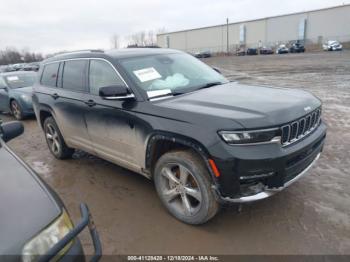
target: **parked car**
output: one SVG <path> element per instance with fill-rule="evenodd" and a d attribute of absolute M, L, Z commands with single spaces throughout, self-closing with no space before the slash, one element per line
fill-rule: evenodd
<path fill-rule="evenodd" d="M 301 53 L 305 52 L 305 49 L 304 45 L 302 45 L 300 41 L 295 41 L 297 42 L 294 42 L 290 48 L 290 53 L 299 53 L 303 52 Z"/>
<path fill-rule="evenodd" d="M 244 48 L 238 48 L 236 51 L 236 55 L 239 56 L 245 56 L 246 54 L 246 52 Z"/>
<path fill-rule="evenodd" d="M 247 55 L 257 55 L 258 54 L 258 50 L 255 48 L 248 48 L 246 52 Z"/>
<path fill-rule="evenodd" d="M 26 64 L 24 63 L 19 63 L 11 65 L 12 69 L 15 71 L 20 71 L 24 69 L 22 68 L 24 68 Z"/>
<path fill-rule="evenodd" d="M 341 51 L 343 47 L 338 41 L 331 40 L 327 41 L 324 45 L 323 43 L 323 50 L 328 51 Z"/>
<path fill-rule="evenodd" d="M 203 51 L 197 52 L 193 55 L 197 58 L 208 58 L 212 56 L 210 51 L 206 50 L 208 51 Z"/>
<path fill-rule="evenodd" d="M 272 54 L 274 53 L 272 49 L 273 48 L 267 47 L 262 47 L 260 50 L 260 54 L 263 55 L 267 55 Z"/>
<path fill-rule="evenodd" d="M 95 251 L 92 261 L 97 261 L 101 255 L 101 246 L 99 237 L 88 209 L 87 205 L 81 203 L 81 211 L 82 217 L 80 222 L 74 227 L 73 223 L 62 201 L 54 191 L 22 160 L 4 143 L 7 142 L 23 133 L 23 125 L 19 122 L 11 122 L 0 125 L 0 164 L 1 168 L 0 175 L 0 209 L 2 210 L 0 224 L 0 256 L 6 261 L 22 261 L 26 262 L 37 261 L 82 261 L 84 254 L 81 244 L 77 236 L 84 228 L 88 227 L 93 240 Z"/>
<path fill-rule="evenodd" d="M 289 53 L 289 49 L 286 47 L 287 46 L 283 44 L 279 46 L 276 51 L 276 54 L 284 54 Z"/>
<path fill-rule="evenodd" d="M 0 112 L 11 112 L 17 120 L 21 120 L 25 118 L 34 114 L 32 103 L 32 86 L 38 74 L 34 72 L 11 72 L 7 73 L 0 73 Z"/>
<path fill-rule="evenodd" d="M 229 81 L 222 75 L 194 57 L 179 51 L 168 49 L 126 49 L 102 52 L 72 53 L 54 57 L 44 61 L 39 72 L 41 81 L 34 85 L 33 103 L 38 122 L 42 128 L 50 151 L 58 159 L 70 158 L 76 149 L 84 150 L 154 180 L 156 190 L 163 204 L 173 216 L 188 224 L 200 224 L 206 222 L 218 212 L 221 203 L 244 203 L 266 198 L 285 188 L 304 175 L 318 158 L 323 148 L 327 128 L 321 120 L 321 101 L 306 91 L 289 89 L 252 86 Z"/>
<path fill-rule="evenodd" d="M 23 67 L 24 72 L 25 71 L 38 71 L 40 67 L 40 63 L 38 62 L 35 62 L 27 64 Z"/>

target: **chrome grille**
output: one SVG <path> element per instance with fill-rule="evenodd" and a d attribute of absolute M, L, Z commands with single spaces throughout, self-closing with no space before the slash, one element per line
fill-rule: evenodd
<path fill-rule="evenodd" d="M 284 146 L 288 145 L 297 141 L 306 135 L 310 133 L 319 125 L 321 116 L 321 109 L 318 109 L 300 119 L 289 124 L 282 126 L 281 131 L 282 132 L 281 137 L 281 142 L 283 146 Z"/>

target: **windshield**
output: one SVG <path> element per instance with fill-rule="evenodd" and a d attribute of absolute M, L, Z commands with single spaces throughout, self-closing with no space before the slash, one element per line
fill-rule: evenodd
<path fill-rule="evenodd" d="M 177 53 L 175 54 L 164 54 L 140 57 L 129 58 L 121 60 L 121 64 L 127 73 L 140 88 L 147 92 L 148 96 L 153 98 L 154 94 L 183 93 L 210 86 L 219 84 L 228 83 L 227 79 L 207 65 L 195 58 L 187 54 L 181 53 Z"/>
<path fill-rule="evenodd" d="M 7 84 L 10 88 L 14 89 L 26 87 L 31 86 L 34 84 L 36 77 L 36 73 L 23 73 L 19 74 L 14 74 L 8 75 L 4 77 Z"/>

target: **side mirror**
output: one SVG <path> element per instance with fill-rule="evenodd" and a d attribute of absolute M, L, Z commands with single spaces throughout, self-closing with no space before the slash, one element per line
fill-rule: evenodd
<path fill-rule="evenodd" d="M 220 70 L 216 67 L 212 67 L 213 69 L 214 70 L 220 74 L 222 74 Z"/>
<path fill-rule="evenodd" d="M 21 135 L 24 131 L 24 127 L 22 123 L 17 121 L 15 121 L 11 122 L 5 123 L 0 126 L 0 134 L 5 142 L 7 142 Z"/>
<path fill-rule="evenodd" d="M 5 86 L 0 86 L 0 90 L 2 90 L 7 91 L 7 87 Z"/>
<path fill-rule="evenodd" d="M 111 86 L 101 87 L 99 91 L 99 95 L 105 99 L 110 100 L 123 100 L 132 98 L 136 97 L 132 94 L 131 94 L 129 90 L 126 86 L 122 85 L 117 85 L 115 86 Z"/>

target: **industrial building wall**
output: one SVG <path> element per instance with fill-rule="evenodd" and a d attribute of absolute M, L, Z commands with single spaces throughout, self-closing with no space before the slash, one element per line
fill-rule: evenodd
<path fill-rule="evenodd" d="M 254 21 L 243 23 L 245 25 L 246 29 L 246 39 L 245 44 L 250 47 L 258 47 L 260 41 L 263 45 L 266 41 L 266 18 L 261 20 Z M 236 44 L 240 44 L 238 43 L 233 43 Z"/>
<path fill-rule="evenodd" d="M 298 38 L 299 25 L 301 20 L 307 18 L 307 14 L 305 13 L 303 14 L 297 14 L 272 18 L 267 18 L 267 41 L 266 45 L 272 46 L 275 45 L 293 40 L 297 40 Z M 307 21 L 307 25 L 308 23 L 310 21 Z"/>
<path fill-rule="evenodd" d="M 350 41 L 350 6 L 348 5 L 331 9 L 321 10 L 317 12 L 310 12 L 308 16 L 308 25 L 307 38 L 315 42 L 321 36 L 325 40 L 329 40 Z"/>
<path fill-rule="evenodd" d="M 204 29 L 184 32 L 187 36 L 187 46 L 186 51 L 190 52 L 194 52 L 199 49 L 201 50 L 205 49 L 209 47 L 212 52 L 224 52 L 223 47 L 226 46 L 226 26 L 215 26 L 217 27 L 212 27 Z"/>
<path fill-rule="evenodd" d="M 270 46 L 274 47 L 282 43 L 286 43 L 300 39 L 300 31 L 301 24 L 305 19 L 305 36 L 306 44 L 320 44 L 327 40 L 338 40 L 344 42 L 350 41 L 350 5 L 344 5 L 342 6 L 320 10 L 267 18 L 256 20 L 229 24 L 229 50 L 232 52 L 241 45 L 248 47 Z M 212 52 L 226 52 L 227 48 L 227 24 L 216 26 L 189 30 L 157 35 L 157 42 L 159 46 L 177 49 L 193 53 L 200 51 L 210 50 Z M 244 28 L 245 37 L 243 42 L 241 41 L 242 27 Z"/>

